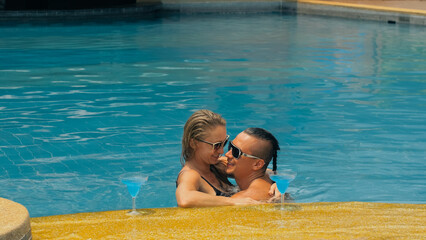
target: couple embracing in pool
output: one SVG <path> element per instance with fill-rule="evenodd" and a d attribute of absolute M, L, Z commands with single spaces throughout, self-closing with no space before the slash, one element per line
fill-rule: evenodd
<path fill-rule="evenodd" d="M 271 133 L 261 128 L 249 128 L 240 133 L 231 141 L 226 132 L 226 121 L 218 114 L 208 110 L 199 110 L 192 114 L 185 124 L 182 142 L 182 150 L 181 161 L 183 165 L 176 182 L 176 199 L 179 207 L 199 207 L 233 205 L 256 204 L 280 197 L 280 193 L 267 173 L 267 165 L 273 160 L 273 172 L 276 168 L 277 152 L 280 148 L 277 140 Z M 234 186 L 228 179 L 228 176 L 235 178 L 238 187 Z M 228 151 L 224 152 L 224 147 L 229 142 Z"/>

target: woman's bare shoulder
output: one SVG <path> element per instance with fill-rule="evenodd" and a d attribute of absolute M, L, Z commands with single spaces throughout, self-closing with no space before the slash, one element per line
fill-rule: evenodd
<path fill-rule="evenodd" d="M 187 166 L 186 166 L 182 167 L 182 168 L 179 173 L 179 175 L 184 174 L 190 174 L 190 175 L 194 174 L 199 176 L 200 174 L 195 170 Z"/>
<path fill-rule="evenodd" d="M 181 170 L 178 175 L 178 182 L 183 179 L 197 179 L 201 178 L 200 174 L 196 171 L 195 170 L 190 168 L 186 166 L 184 166 Z"/>

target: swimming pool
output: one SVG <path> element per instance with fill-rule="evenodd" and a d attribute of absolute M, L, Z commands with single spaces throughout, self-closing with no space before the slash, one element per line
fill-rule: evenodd
<path fill-rule="evenodd" d="M 290 184 L 289 191 L 299 202 L 336 201 L 353 201 L 426 203 L 425 181 L 426 117 L 426 50 L 425 46 L 426 32 L 423 27 L 305 16 L 270 14 L 242 15 L 209 15 L 167 16 L 148 20 L 77 24 L 0 26 L 0 196 L 19 202 L 27 207 L 32 217 L 81 212 L 132 208 L 130 196 L 118 177 L 125 172 L 142 172 L 149 175 L 149 182 L 142 188 L 136 206 L 151 208 L 176 206 L 174 194 L 176 176 L 179 170 L 180 142 L 183 124 L 194 110 L 205 108 L 221 113 L 228 121 L 228 130 L 232 138 L 249 125 L 267 128 L 277 136 L 282 148 L 278 160 L 278 169 L 289 168 L 298 172 L 297 178 Z"/>

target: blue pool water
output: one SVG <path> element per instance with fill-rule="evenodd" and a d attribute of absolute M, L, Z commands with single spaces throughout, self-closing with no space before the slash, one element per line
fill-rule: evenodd
<path fill-rule="evenodd" d="M 131 208 L 131 197 L 118 177 L 125 172 L 140 172 L 149 176 L 148 182 L 142 187 L 137 199 L 137 207 L 175 207 L 175 180 L 180 167 L 179 159 L 182 128 L 187 118 L 197 109 L 206 108 L 222 114 L 228 121 L 227 128 L 231 138 L 249 126 L 265 127 L 276 135 L 281 144 L 277 169 L 291 169 L 298 173 L 288 190 L 298 202 L 351 201 L 426 203 L 426 67 L 426 31 L 424 27 L 338 19 L 274 14 L 270 15 L 225 15 L 171 16 L 141 21 L 100 23 L 0 26 L 0 196 L 19 202 L 27 207 L 32 217 L 49 215 Z"/>

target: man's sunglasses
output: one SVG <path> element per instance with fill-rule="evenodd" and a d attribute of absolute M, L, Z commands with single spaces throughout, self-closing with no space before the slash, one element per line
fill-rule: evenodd
<path fill-rule="evenodd" d="M 212 145 L 213 150 L 216 151 L 225 146 L 227 143 L 229 139 L 229 135 L 227 135 L 225 140 L 221 142 L 212 143 L 201 139 L 195 139 L 201 142 L 206 143 L 210 145 Z"/>
<path fill-rule="evenodd" d="M 228 147 L 228 151 L 231 150 L 232 150 L 232 154 L 233 158 L 238 159 L 242 156 L 244 156 L 257 159 L 263 159 L 252 155 L 247 154 L 242 152 L 241 149 L 240 149 L 233 144 L 232 141 L 230 141 Z"/>

